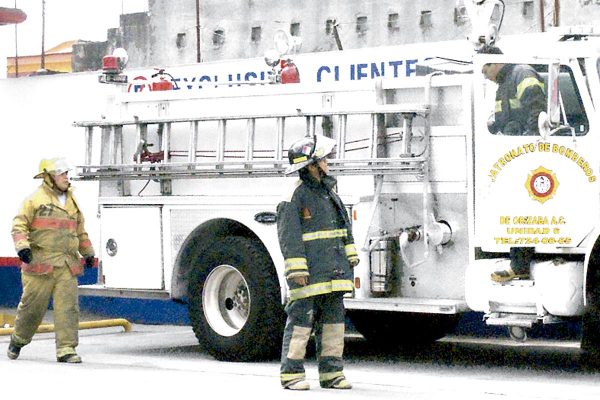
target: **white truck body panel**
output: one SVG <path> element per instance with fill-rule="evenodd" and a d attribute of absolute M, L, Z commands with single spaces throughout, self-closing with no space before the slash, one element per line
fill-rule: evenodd
<path fill-rule="evenodd" d="M 563 317 L 580 316 L 583 312 L 588 261 L 598 238 L 600 190 L 596 176 L 600 170 L 600 117 L 596 109 L 600 103 L 599 55 L 591 43 L 557 42 L 499 56 L 476 56 L 472 66 L 460 64 L 456 75 L 416 76 L 417 63 L 437 70 L 447 67 L 427 59 L 439 55 L 471 61 L 472 51 L 466 41 L 299 55 L 293 58 L 303 76 L 301 85 L 254 85 L 269 80 L 261 60 L 244 60 L 174 67 L 170 71 L 178 90 L 149 92 L 150 70 L 129 71 L 131 84 L 117 88 L 106 85 L 91 89 L 90 75 L 74 76 L 81 88 L 69 87 L 76 95 L 83 86 L 94 100 L 69 100 L 78 128 L 68 128 L 77 145 L 69 147 L 69 155 L 80 165 L 77 186 L 88 187 L 98 180 L 98 221 L 88 226 L 101 260 L 99 285 L 81 288 L 83 293 L 142 297 L 149 293 L 163 298 L 184 299 L 188 293 L 188 276 L 201 262 L 216 238 L 242 236 L 260 244 L 275 268 L 281 303 L 285 302 L 287 290 L 274 220 L 277 205 L 294 187 L 297 177 L 284 177 L 286 150 L 294 140 L 309 134 L 328 134 L 338 140 L 338 152 L 331 164 L 338 181 L 338 191 L 352 216 L 353 231 L 361 262 L 355 269 L 355 292 L 345 300 L 348 310 L 453 315 L 469 310 L 485 312 L 490 324 L 528 327 L 537 321 L 552 322 Z M 516 136 L 491 135 L 485 126 L 494 106 L 495 89 L 479 72 L 484 63 L 498 61 L 533 64 L 542 70 L 554 62 L 560 62 L 565 115 L 575 134 Z M 529 279 L 501 285 L 490 282 L 492 271 L 509 265 L 508 251 L 511 246 L 534 246 L 536 253 Z M 154 144 L 147 149 L 159 158 L 152 161 L 141 159 L 142 144 Z M 110 255 L 109 238 L 117 242 L 118 253 Z M 34 162 L 22 179 L 29 182 L 36 166 Z M 87 131 L 87 143 L 71 130 Z M 35 159 L 49 156 L 36 147 Z M 46 149 L 61 150 L 54 140 Z M 86 198 L 87 215 L 94 215 Z M 15 97 L 23 105 L 25 97 L 21 94 Z M 219 279 L 227 280 L 223 267 Z M 14 139 L 27 148 L 22 137 Z"/>

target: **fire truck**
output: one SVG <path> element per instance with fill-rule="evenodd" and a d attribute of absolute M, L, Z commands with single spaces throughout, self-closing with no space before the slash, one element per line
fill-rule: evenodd
<path fill-rule="evenodd" d="M 593 261 L 600 250 L 599 223 L 600 114 L 600 42 L 593 30 L 576 30 L 502 43 L 504 55 L 478 55 L 470 43 L 393 47 L 371 52 L 365 49 L 343 52 L 296 55 L 293 62 L 303 78 L 298 84 L 278 84 L 257 66 L 222 79 L 211 64 L 171 68 L 168 84 L 155 91 L 142 75 L 107 80 L 120 82 L 107 98 L 107 108 L 97 120 L 74 122 L 86 136 L 86 162 L 77 168 L 77 179 L 99 181 L 100 238 L 98 284 L 79 287 L 82 294 L 175 300 L 187 303 L 192 327 L 200 343 L 220 360 L 248 360 L 272 356 L 279 351 L 287 289 L 276 229 L 276 206 L 299 178 L 285 175 L 289 145 L 303 136 L 323 135 L 337 140 L 335 155 L 329 160 L 330 172 L 339 179 L 337 189 L 351 217 L 360 263 L 354 270 L 354 291 L 344 299 L 349 319 L 366 340 L 393 345 L 435 341 L 453 330 L 464 311 L 482 312 L 488 325 L 507 327 L 514 338 L 523 340 L 529 327 L 579 319 L 590 304 L 585 295 L 596 288 L 599 264 Z M 489 133 L 487 122 L 494 109 L 496 86 L 480 73 L 486 63 L 530 64 L 543 78 L 548 100 L 536 132 L 516 136 Z M 510 247 L 534 248 L 529 277 L 498 284 L 490 280 L 491 273 L 510 264 Z M 496 39 L 496 31 L 487 28 L 473 40 L 481 43 Z"/>

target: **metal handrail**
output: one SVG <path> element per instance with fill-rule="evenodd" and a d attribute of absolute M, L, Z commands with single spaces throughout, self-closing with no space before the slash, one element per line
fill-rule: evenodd
<path fill-rule="evenodd" d="M 105 127 L 146 124 L 182 123 L 200 121 L 206 122 L 210 121 L 231 120 L 260 119 L 302 117 L 335 116 L 340 115 L 356 115 L 379 114 L 408 113 L 415 113 L 421 115 L 426 115 L 429 111 L 429 106 L 421 103 L 404 103 L 402 104 L 387 104 L 372 106 L 367 108 L 325 109 L 304 110 L 300 109 L 285 112 L 265 113 L 238 114 L 226 115 L 222 114 L 216 115 L 201 115 L 190 117 L 169 117 L 159 118 L 115 120 L 77 121 L 72 124 L 76 127 Z"/>
<path fill-rule="evenodd" d="M 188 162 L 161 164 L 156 163 L 152 164 L 90 165 L 77 167 L 78 174 L 73 179 L 80 180 L 118 180 L 123 179 L 130 180 L 191 178 L 246 177 L 244 176 L 262 177 L 283 176 L 287 165 L 287 161 L 279 160 L 254 160 L 250 162 L 246 160 L 238 160 L 234 161 L 207 161 L 190 163 Z M 396 157 L 394 158 L 338 159 L 328 160 L 329 168 L 331 172 L 337 175 L 390 175 L 394 174 L 411 175 L 421 178 L 424 172 L 425 157 Z"/>

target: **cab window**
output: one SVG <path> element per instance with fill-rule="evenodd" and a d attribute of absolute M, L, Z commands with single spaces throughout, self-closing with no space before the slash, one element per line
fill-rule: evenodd
<path fill-rule="evenodd" d="M 559 81 L 559 90 L 562 102 L 561 111 L 561 125 L 566 125 L 572 127 L 576 136 L 583 136 L 587 134 L 589 130 L 589 122 L 585 112 L 580 92 L 577 86 L 571 69 L 566 66 L 561 66 Z M 555 134 L 559 136 L 571 135 L 572 133 L 568 130 L 563 129 Z M 566 121 L 563 120 L 566 115 Z"/>
<path fill-rule="evenodd" d="M 491 134 L 500 135 L 523 136 L 536 136 L 540 134 L 537 128 L 537 117 L 541 111 L 546 111 L 547 103 L 548 65 L 503 64 L 498 66 L 496 70 L 484 71 L 486 76 L 485 99 L 490 108 L 488 123 L 488 129 Z M 585 113 L 580 93 L 576 85 L 572 70 L 563 64 L 560 69 L 559 88 L 561 99 L 561 118 L 560 125 L 565 127 L 555 131 L 554 135 L 559 136 L 585 136 L 589 129 L 589 122 Z"/>

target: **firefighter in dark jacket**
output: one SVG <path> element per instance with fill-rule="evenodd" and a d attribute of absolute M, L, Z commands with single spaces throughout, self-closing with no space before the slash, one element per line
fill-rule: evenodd
<path fill-rule="evenodd" d="M 305 377 L 304 360 L 308 340 L 314 327 L 316 339 L 320 386 L 325 388 L 350 389 L 351 385 L 345 378 L 343 371 L 344 313 L 343 294 L 353 290 L 352 269 L 359 261 L 352 235 L 349 217 L 339 197 L 333 190 L 337 180 L 328 175 L 327 157 L 335 146 L 335 140 L 319 135 L 301 139 L 292 145 L 288 153 L 290 165 L 286 173 L 299 172 L 300 179 L 290 196 L 279 204 L 277 223 L 280 246 L 285 260 L 285 274 L 289 288 L 289 301 L 286 307 L 287 318 L 283 339 L 280 377 L 283 388 L 294 390 L 308 390 L 310 386 Z"/>
<path fill-rule="evenodd" d="M 487 63 L 482 67 L 482 72 L 486 78 L 498 84 L 498 89 L 496 93 L 496 100 L 494 118 L 488 122 L 489 131 L 495 134 L 500 133 L 506 135 L 538 135 L 538 119 L 540 112 L 545 111 L 546 101 L 543 81 L 539 75 L 531 66 L 524 64 L 511 64 Z M 503 54 L 499 48 L 492 46 L 485 46 L 478 53 L 483 54 Z"/>
<path fill-rule="evenodd" d="M 494 134 L 513 135 L 539 135 L 538 122 L 539 114 L 545 109 L 546 101 L 543 82 L 538 73 L 530 65 L 513 64 L 487 63 L 482 67 L 482 72 L 486 78 L 498 84 L 494 117 L 488 123 L 489 131 Z M 534 247 L 511 247 L 510 252 L 511 265 L 505 270 L 494 271 L 491 275 L 491 279 L 496 282 L 501 283 L 507 282 L 517 278 L 527 278 L 529 274 L 529 266 L 534 254 Z M 486 45 L 479 50 L 479 54 L 503 54 L 499 48 Z"/>

